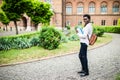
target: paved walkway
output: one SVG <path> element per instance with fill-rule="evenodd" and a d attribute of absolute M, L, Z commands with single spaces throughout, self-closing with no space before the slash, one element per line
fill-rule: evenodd
<path fill-rule="evenodd" d="M 102 47 L 94 49 L 95 50 L 89 50 L 88 53 L 89 65 L 90 75 L 86 77 L 82 78 L 81 79 L 80 75 L 76 73 L 81 69 L 81 65 L 80 65 L 78 57 L 78 53 L 70 55 L 63 56 L 49 59 L 35 62 L 23 64 L 16 65 L 3 67 L 0 67 L 0 80 L 114 80 L 114 75 L 120 72 L 120 34 L 112 34 L 113 36 L 113 41 L 110 43 Z"/>
<path fill-rule="evenodd" d="M 0 32 L 0 37 L 5 36 L 9 36 L 16 35 L 16 31 L 3 31 L 5 32 Z M 19 31 L 19 34 L 27 33 L 31 33 L 36 31 Z"/>

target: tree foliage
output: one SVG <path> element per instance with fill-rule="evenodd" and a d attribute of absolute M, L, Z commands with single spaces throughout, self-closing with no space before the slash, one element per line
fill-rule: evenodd
<path fill-rule="evenodd" d="M 2 10 L 0 10 L 0 20 L 3 24 L 8 25 L 10 21 Z"/>
<path fill-rule="evenodd" d="M 7 25 L 8 25 L 10 21 L 2 10 L 0 8 L 0 20 L 6 27 L 6 31 L 7 29 Z"/>
<path fill-rule="evenodd" d="M 27 11 L 28 16 L 32 18 L 31 19 L 35 25 L 38 25 L 40 23 L 49 23 L 50 21 L 50 19 L 53 14 L 53 13 L 50 9 L 51 5 L 50 7 L 50 4 L 42 2 L 41 2 L 37 0 L 38 1 L 34 1 L 33 4 L 33 5 L 30 10 L 29 8 Z"/>
<path fill-rule="evenodd" d="M 7 17 L 10 21 L 14 21 L 14 22 L 16 29 L 16 34 L 18 34 L 17 20 L 18 21 L 19 21 L 23 15 L 24 14 L 26 13 L 31 19 L 34 24 L 37 25 L 40 23 L 49 23 L 50 21 L 50 19 L 53 14 L 53 13 L 50 9 L 51 5 L 50 7 L 50 4 L 43 2 L 38 1 L 40 0 L 13 0 L 15 1 L 11 0 L 3 0 L 2 6 L 1 7 Z"/>
<path fill-rule="evenodd" d="M 20 20 L 21 16 L 24 12 L 24 10 L 22 10 L 21 6 L 22 6 L 21 2 L 24 0 L 13 0 L 15 1 L 11 0 L 3 0 L 2 7 L 1 5 L 2 10 L 3 10 L 10 21 L 14 21 L 15 26 L 16 30 L 16 34 L 18 34 L 18 32 L 17 21 Z"/>

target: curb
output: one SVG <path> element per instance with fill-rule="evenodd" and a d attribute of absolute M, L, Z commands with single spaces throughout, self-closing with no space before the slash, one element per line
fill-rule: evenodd
<path fill-rule="evenodd" d="M 10 64 L 4 64 L 0 65 L 0 67 L 13 66 L 17 65 L 30 63 L 40 61 L 49 59 L 54 58 L 65 56 L 75 54 L 80 52 L 69 52 L 71 53 L 61 54 L 53 56 L 50 56 L 42 58 L 30 60 L 28 61 L 18 62 Z M 94 47 L 93 48 L 89 48 L 88 51 L 93 50 L 100 47 L 104 46 L 110 43 L 112 40 L 108 42 Z"/>

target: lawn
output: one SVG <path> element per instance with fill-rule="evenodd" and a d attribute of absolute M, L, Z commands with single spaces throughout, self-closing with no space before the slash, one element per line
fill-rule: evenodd
<path fill-rule="evenodd" d="M 120 80 L 120 73 L 116 74 L 118 75 L 115 75 L 115 80 Z"/>
<path fill-rule="evenodd" d="M 79 52 L 80 44 L 79 46 L 79 41 L 67 41 L 69 42 L 60 44 L 58 48 L 53 50 L 48 50 L 44 49 L 41 47 L 33 47 L 25 49 L 14 49 L 6 51 L 0 51 L 0 65 L 5 64 L 10 64 L 18 62 L 28 61 L 36 59 L 40 59 L 46 57 L 57 56 L 67 54 L 78 52 Z M 102 37 L 98 37 L 97 41 L 93 46 L 89 46 L 89 49 L 93 48 L 100 45 L 110 42 L 112 40 L 112 36 L 108 34 L 104 34 Z"/>

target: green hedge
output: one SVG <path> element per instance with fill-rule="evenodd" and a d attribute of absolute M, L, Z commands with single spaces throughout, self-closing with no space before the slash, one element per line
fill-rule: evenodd
<path fill-rule="evenodd" d="M 105 28 L 97 27 L 92 28 L 94 29 L 93 32 L 94 33 L 98 36 L 101 37 L 104 33 L 105 32 L 104 29 Z"/>
<path fill-rule="evenodd" d="M 36 42 L 39 42 L 37 40 L 35 41 L 33 38 L 37 37 L 39 33 L 38 32 L 34 32 L 34 33 L 25 34 L 21 34 L 13 36 L 1 37 L 0 38 L 0 50 L 4 50 L 15 49 L 21 49 L 28 48 L 35 45 L 40 44 Z"/>
<path fill-rule="evenodd" d="M 46 49 L 50 49 L 49 50 L 57 48 L 59 46 L 61 38 L 61 35 L 59 31 L 52 27 L 43 27 L 40 32 L 29 33 L 25 34 L 21 34 L 13 36 L 4 37 L 0 37 L 0 50 L 4 50 L 15 49 L 23 49 L 28 48 L 34 46 L 38 46 L 38 45 Z"/>
<path fill-rule="evenodd" d="M 120 33 L 120 27 L 104 27 L 105 32 L 114 33 Z"/>
<path fill-rule="evenodd" d="M 105 31 L 103 32 L 112 33 L 120 33 L 120 27 L 116 26 L 94 26 L 95 29 L 101 29 Z"/>

